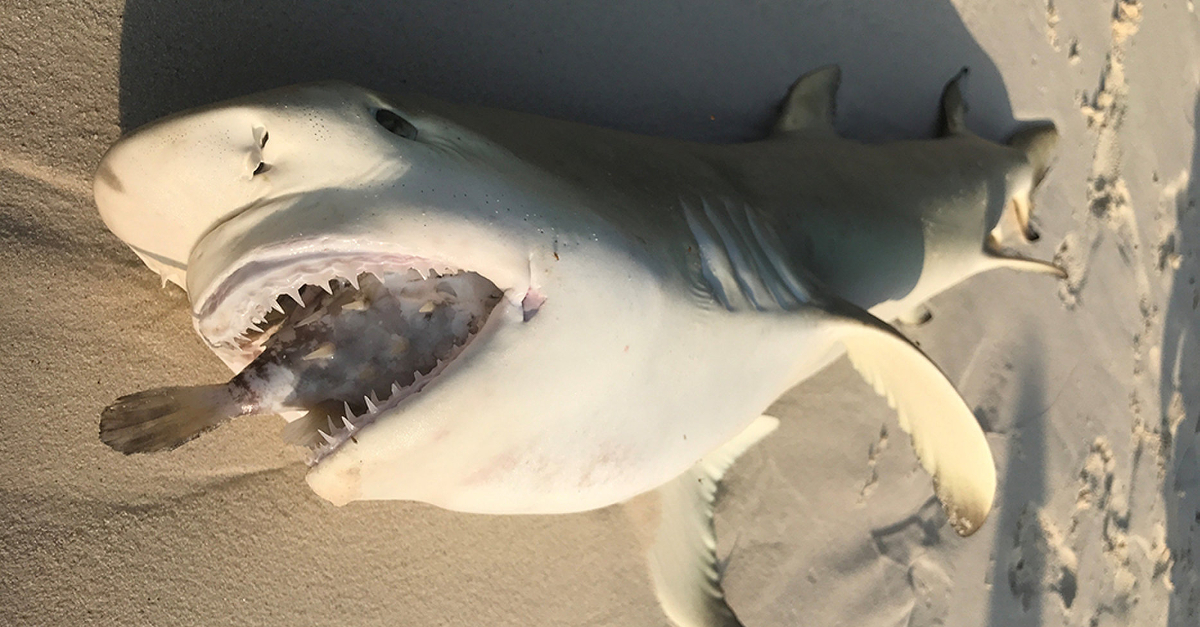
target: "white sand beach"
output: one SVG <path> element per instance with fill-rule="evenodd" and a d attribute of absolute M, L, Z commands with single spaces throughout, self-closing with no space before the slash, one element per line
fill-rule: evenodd
<path fill-rule="evenodd" d="M 0 5 L 0 257 L 0 339 L 0 625 L 281 625 L 667 625 L 654 596 L 636 533 L 621 507 L 565 516 L 498 517 L 458 514 L 411 502 L 372 502 L 333 507 L 308 490 L 302 452 L 282 442 L 278 417 L 242 419 L 170 453 L 125 457 L 98 440 L 99 411 L 119 395 L 159 386 L 223 382 L 230 374 L 194 333 L 183 290 L 164 286 L 101 222 L 91 196 L 91 175 L 101 155 L 123 132 L 175 111 L 276 86 L 336 78 L 384 92 L 418 91 L 449 100 L 513 109 L 641 133 L 707 141 L 742 141 L 762 136 L 793 79 L 828 62 L 843 67 L 837 126 L 843 135 L 866 141 L 929 137 L 942 85 L 967 65 L 968 127 L 998 141 L 1024 120 L 1053 120 L 1061 133 L 1056 163 L 1035 198 L 1035 222 L 1043 237 L 1023 253 L 1060 262 L 1071 274 L 1067 281 L 1000 270 L 976 277 L 929 302 L 931 322 L 903 329 L 949 374 L 986 429 L 1001 476 L 995 509 L 983 530 L 966 539 L 954 535 L 888 405 L 842 360 L 781 398 L 772 409 L 782 427 L 733 466 L 718 504 L 717 529 L 729 602 L 746 626 L 1192 626 L 1200 624 L 1200 287 L 1200 17 L 1192 0 L 917 0 L 901 3 L 866 0 L 617 0 L 594 4 L 437 0 L 309 3 L 263 0 L 227 4 L 176 0 L 9 0 Z"/>

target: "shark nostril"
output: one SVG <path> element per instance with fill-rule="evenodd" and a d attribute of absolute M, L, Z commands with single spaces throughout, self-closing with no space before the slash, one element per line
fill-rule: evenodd
<path fill-rule="evenodd" d="M 271 165 L 265 162 L 263 152 L 269 139 L 269 132 L 262 126 L 255 126 L 252 130 L 253 135 L 258 146 L 258 150 L 251 150 L 248 159 L 249 164 L 256 164 L 251 174 L 251 178 L 271 170 Z"/>
<path fill-rule="evenodd" d="M 254 125 L 251 130 L 253 136 L 261 151 L 261 149 L 266 145 L 269 138 L 269 134 L 266 128 L 260 125 Z"/>

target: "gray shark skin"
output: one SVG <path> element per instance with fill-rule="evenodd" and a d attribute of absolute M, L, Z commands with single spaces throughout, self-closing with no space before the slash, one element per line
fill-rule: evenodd
<path fill-rule="evenodd" d="M 500 514 L 577 512 L 603 507 L 654 491 L 648 520 L 659 528 L 648 557 L 660 602 L 679 625 L 738 625 L 721 592 L 711 541 L 715 484 L 738 455 L 774 429 L 775 419 L 761 415 L 775 399 L 843 354 L 896 411 L 957 532 L 967 536 L 984 524 L 995 493 L 995 469 L 986 440 L 971 412 L 941 371 L 886 321 L 977 273 L 1003 267 L 1061 275 L 1061 269 L 1005 250 L 1002 241 L 1037 237 L 1030 224 L 1032 193 L 1047 171 L 1057 135 L 1051 124 L 1032 124 L 1001 145 L 966 131 L 959 75 L 944 90 L 942 135 L 936 139 L 871 145 L 842 139 L 832 128 L 838 69 L 827 66 L 797 80 L 769 137 L 748 143 L 717 145 L 648 137 L 500 110 L 454 105 L 418 96 L 391 98 L 339 82 L 305 85 L 266 92 L 171 116 L 133 132 L 111 148 L 96 171 L 95 197 L 105 224 L 162 277 L 187 289 L 198 334 L 237 373 L 240 388 L 173 388 L 125 397 L 106 410 L 100 427 L 106 443 L 127 453 L 153 450 L 146 439 L 170 431 L 168 449 L 237 414 L 282 412 L 313 453 L 308 482 L 317 494 L 338 506 L 355 500 L 414 499 L 458 511 Z M 296 403 L 296 389 L 321 396 L 299 380 L 319 362 L 350 368 L 373 343 L 323 340 L 382 325 L 383 308 L 354 300 L 365 275 L 380 277 L 372 292 L 419 321 L 413 308 L 450 284 L 444 311 L 470 310 L 474 327 L 459 327 L 454 346 L 424 355 L 424 370 L 370 374 L 395 379 L 390 391 L 335 403 Z M 465 277 L 484 277 L 499 301 L 482 308 L 462 294 Z M 308 344 L 294 345 L 295 330 L 314 318 L 327 325 L 300 332 Z M 312 302 L 314 285 L 329 292 L 330 311 Z M 413 344 L 400 323 L 392 335 L 402 352 Z"/>

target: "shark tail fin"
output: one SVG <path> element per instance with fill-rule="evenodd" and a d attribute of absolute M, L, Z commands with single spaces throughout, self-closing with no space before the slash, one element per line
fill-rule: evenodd
<path fill-rule="evenodd" d="M 101 412 L 99 438 L 110 447 L 125 454 L 153 452 L 173 449 L 218 426 L 229 419 L 243 413 L 231 394 L 227 384 L 188 387 L 164 387 L 122 396 Z"/>
<path fill-rule="evenodd" d="M 1022 272 L 1027 272 L 1039 274 L 1047 274 L 1062 279 L 1066 279 L 1068 275 L 1066 270 L 1052 262 L 1035 259 L 1023 256 L 1002 247 L 994 236 L 989 236 L 985 244 L 983 252 L 989 267 L 996 268 L 1006 268 Z"/>
<path fill-rule="evenodd" d="M 1035 241 L 1040 237 L 1031 224 L 1033 208 L 1032 195 L 1047 174 L 1052 164 L 1059 135 L 1054 124 L 1048 121 L 1042 121 L 1028 124 L 1013 134 L 1007 142 L 1009 146 L 1021 152 L 1032 169 L 1032 177 L 1015 190 L 1006 207 L 1001 222 L 993 233 L 1001 239 L 1005 230 L 1004 221 L 1010 223 L 1026 242 Z"/>
<path fill-rule="evenodd" d="M 778 427 L 778 419 L 762 415 L 726 444 L 707 455 L 682 475 L 658 489 L 659 521 L 657 530 L 647 556 L 649 568 L 659 601 L 670 620 L 679 627 L 742 627 L 740 623 L 726 602 L 720 581 L 722 568 L 716 554 L 716 543 L 713 515 L 719 481 L 739 456 Z"/>
<path fill-rule="evenodd" d="M 1052 163 L 1059 135 L 1054 123 L 1049 121 L 1041 121 L 1027 124 L 1013 134 L 1006 143 L 1011 147 L 1022 151 L 1034 169 L 1033 187 L 1037 187 L 1048 172 Z"/>

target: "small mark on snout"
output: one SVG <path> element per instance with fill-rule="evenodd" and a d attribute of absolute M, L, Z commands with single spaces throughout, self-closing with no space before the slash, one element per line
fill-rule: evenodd
<path fill-rule="evenodd" d="M 119 178 L 109 163 L 103 162 L 97 170 L 95 174 L 95 179 L 102 183 L 113 191 L 120 193 L 124 193 L 124 188 Z"/>

